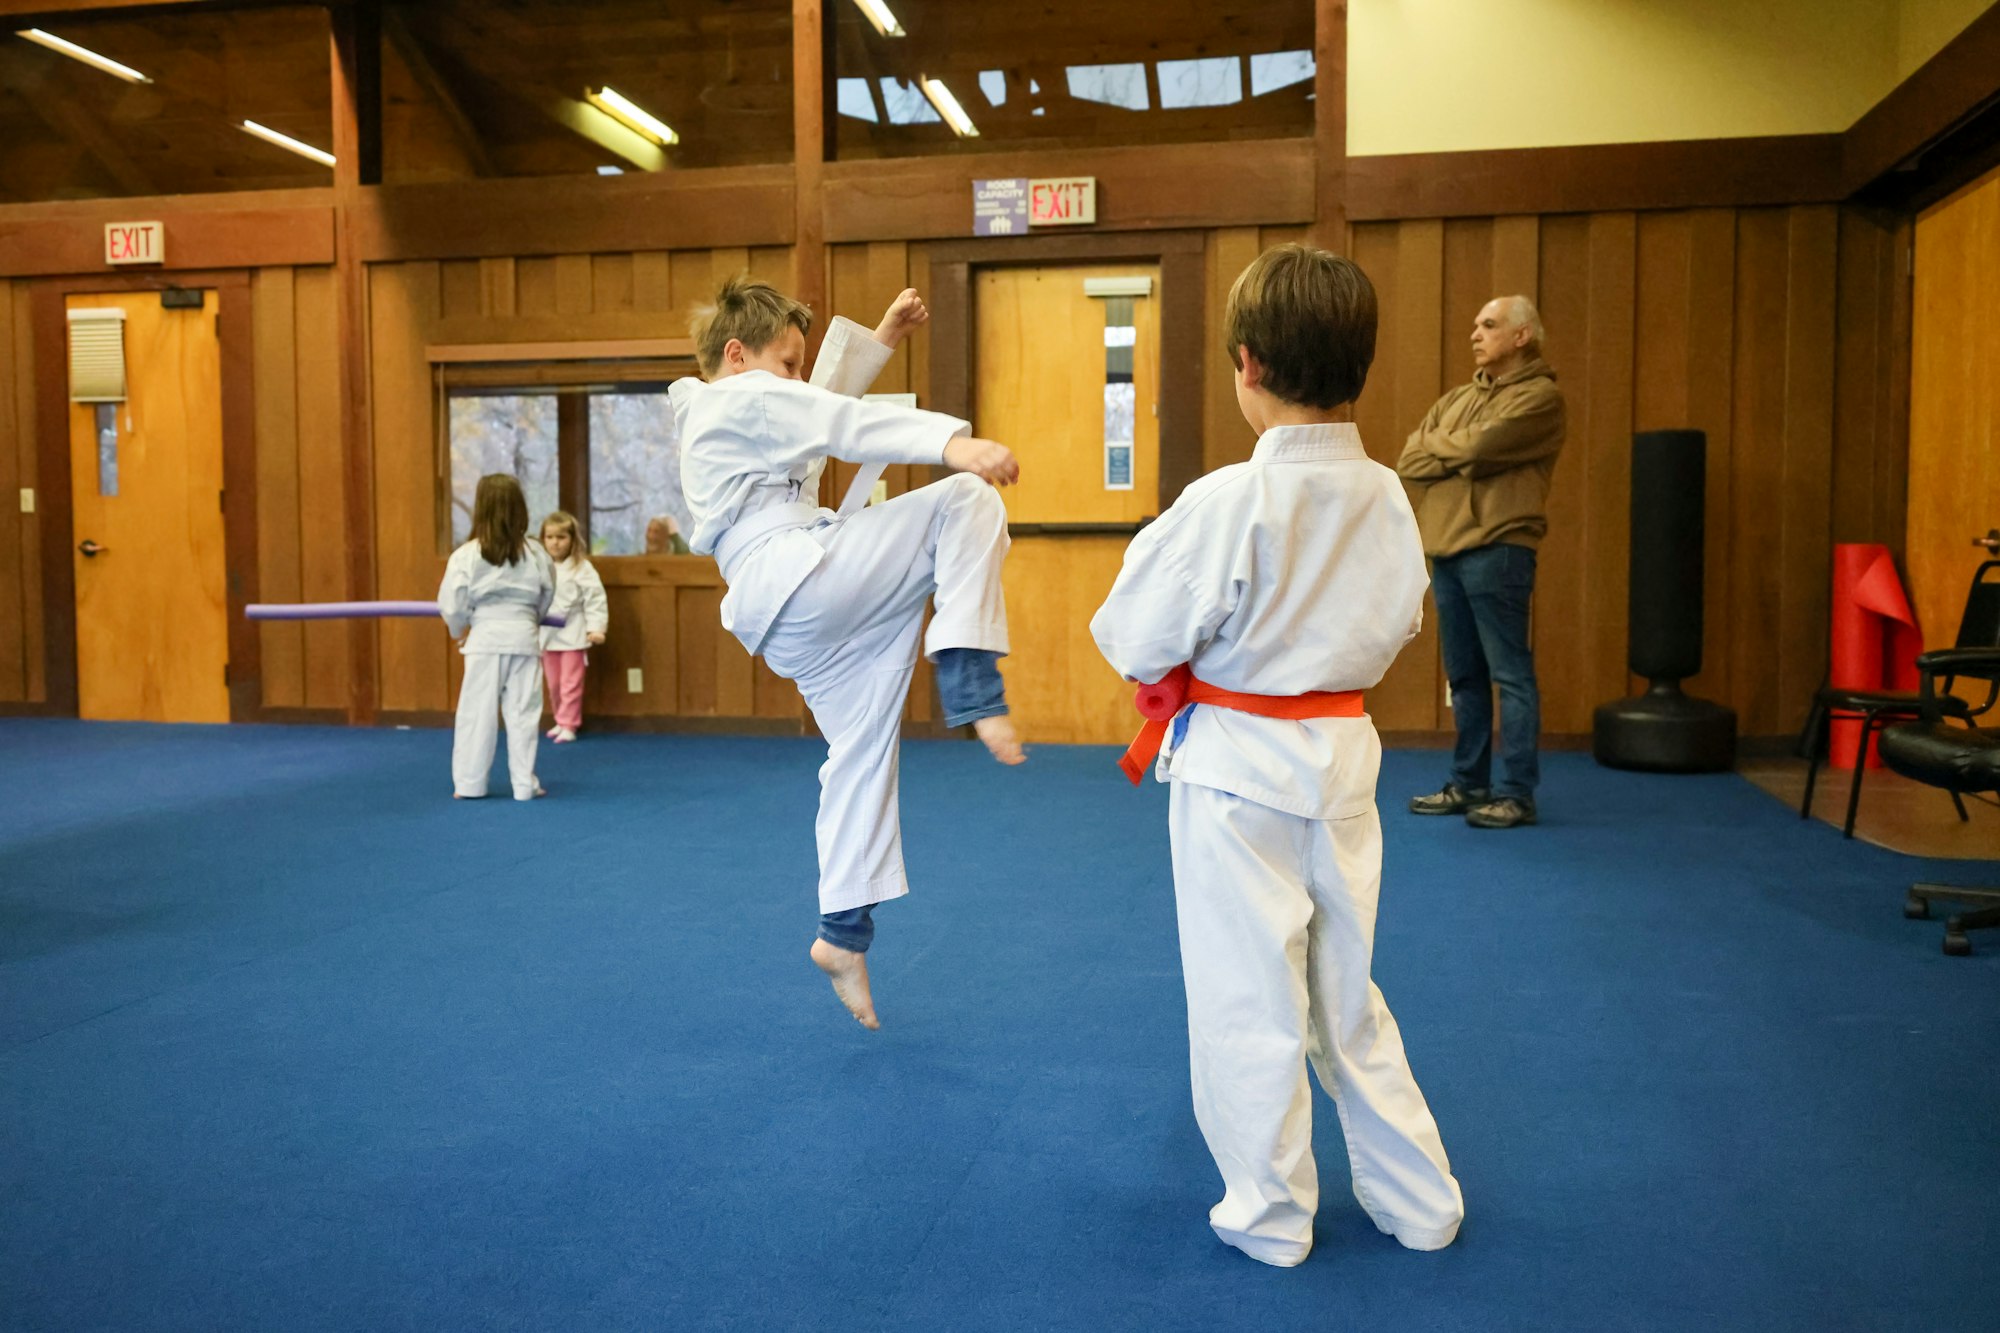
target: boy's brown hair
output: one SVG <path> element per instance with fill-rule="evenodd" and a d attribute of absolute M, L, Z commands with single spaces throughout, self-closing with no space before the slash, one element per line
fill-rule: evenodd
<path fill-rule="evenodd" d="M 1225 343 L 1231 362 L 1241 369 L 1239 348 L 1246 346 L 1266 371 L 1261 385 L 1277 398 L 1298 405 L 1328 410 L 1356 400 L 1361 392 L 1374 355 L 1377 327 L 1377 296 L 1366 274 L 1352 261 L 1308 245 L 1289 243 L 1265 251 L 1238 276 L 1229 294 L 1225 315 Z"/>
<path fill-rule="evenodd" d="M 712 378 L 722 364 L 725 346 L 734 338 L 753 352 L 764 348 L 783 334 L 787 326 L 797 327 L 802 334 L 809 333 L 813 316 L 810 308 L 778 291 L 774 286 L 745 274 L 730 278 L 723 285 L 712 305 L 698 308 L 689 328 L 695 344 L 698 366 L 704 378 Z"/>
<path fill-rule="evenodd" d="M 529 514 L 524 495 L 517 480 L 509 474 L 487 474 L 479 480 L 474 498 L 471 536 L 478 542 L 482 558 L 491 565 L 513 564 L 523 557 L 529 528 Z"/>

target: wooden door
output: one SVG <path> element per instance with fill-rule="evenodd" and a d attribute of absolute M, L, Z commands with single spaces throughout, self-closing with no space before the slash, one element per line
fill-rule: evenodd
<path fill-rule="evenodd" d="M 1158 265 L 990 269 L 975 279 L 975 430 L 1014 449 L 1022 464 L 1022 481 L 1004 492 L 1012 523 L 1130 525 L 1159 513 L 1159 442 L 1157 410 L 1160 362 Z M 1117 574 L 1129 534 L 1018 534 L 1005 569 L 1013 654 L 1004 665 L 1011 711 L 1029 742 L 1124 744 L 1137 728 L 1130 688 L 1099 656 L 1087 627 Z M 1107 343 L 1131 342 L 1132 434 L 1129 476 L 1107 474 Z M 1085 278 L 1150 277 L 1152 295 L 1130 301 L 1131 322 L 1107 337 L 1107 302 L 1085 293 Z"/>
<path fill-rule="evenodd" d="M 128 400 L 115 406 L 115 441 L 99 439 L 99 413 L 93 404 L 70 404 L 70 424 L 79 715 L 87 719 L 199 722 L 228 722 L 221 387 L 216 293 L 210 291 L 199 309 L 164 309 L 156 292 L 68 297 L 68 308 L 123 308 Z"/>

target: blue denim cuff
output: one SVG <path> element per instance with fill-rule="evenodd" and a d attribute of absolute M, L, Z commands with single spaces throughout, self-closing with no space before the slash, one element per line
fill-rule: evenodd
<path fill-rule="evenodd" d="M 965 648 L 947 648 L 939 651 L 935 657 L 936 681 L 940 705 L 947 726 L 961 726 L 982 718 L 1007 713 L 1003 682 L 997 665 L 999 654 L 988 650 Z"/>
<path fill-rule="evenodd" d="M 822 915 L 817 937 L 834 946 L 850 952 L 866 953 L 875 933 L 872 912 L 873 903 L 861 907 Z"/>

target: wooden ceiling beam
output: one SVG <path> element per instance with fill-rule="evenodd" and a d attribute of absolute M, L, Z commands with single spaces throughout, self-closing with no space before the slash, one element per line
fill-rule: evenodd
<path fill-rule="evenodd" d="M 87 109 L 87 100 L 75 89 L 63 86 L 63 81 L 50 63 L 26 58 L 26 51 L 0 45 L 0 77 L 19 94 L 20 98 L 45 125 L 95 163 L 114 181 L 122 195 L 145 196 L 161 192 L 152 178 L 126 151 L 115 133 Z"/>
<path fill-rule="evenodd" d="M 448 79 L 431 58 L 418 35 L 411 31 L 398 8 L 388 6 L 382 13 L 383 31 L 390 48 L 401 61 L 420 91 L 444 117 L 477 177 L 491 177 L 498 175 L 483 138 Z"/>

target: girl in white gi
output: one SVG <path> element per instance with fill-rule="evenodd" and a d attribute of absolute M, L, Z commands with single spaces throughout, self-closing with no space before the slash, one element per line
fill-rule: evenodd
<path fill-rule="evenodd" d="M 671 386 L 682 444 L 682 487 L 693 518 L 692 549 L 716 556 L 729 589 L 721 607 L 723 626 L 780 675 L 797 683 L 828 743 L 817 826 L 821 923 L 810 954 L 859 1023 L 876 1029 L 864 954 L 873 936 L 872 906 L 909 892 L 900 845 L 897 770 L 901 714 L 920 645 L 934 663 L 947 725 L 969 724 L 1001 763 L 1018 764 L 1024 755 L 1008 716 L 996 659 L 1009 650 L 1000 569 L 1008 545 L 1005 508 L 992 487 L 1013 482 L 1019 469 L 1004 445 L 969 437 L 969 423 L 941 414 L 857 399 L 904 335 L 928 317 L 914 290 L 902 293 L 873 334 L 844 318 L 830 326 L 810 385 L 799 381 L 811 311 L 767 285 L 746 278 L 730 281 L 692 327 L 704 382 L 686 378 Z M 865 509 L 859 504 L 884 463 L 943 465 L 961 474 Z M 839 512 L 817 507 L 818 479 L 829 455 L 866 465 Z M 936 611 L 926 632 L 922 615 L 929 600 Z"/>
<path fill-rule="evenodd" d="M 1260 436 L 1251 459 L 1199 480 L 1131 543 L 1117 582 L 1090 627 L 1105 658 L 1128 679 L 1154 683 L 1185 663 L 1192 668 L 1191 698 L 1237 691 L 1227 703 L 1188 705 L 1175 717 L 1156 774 L 1170 785 L 1170 838 L 1188 1010 L 1194 1111 L 1226 1186 L 1209 1219 L 1219 1238 L 1267 1264 L 1292 1266 L 1308 1256 L 1318 1196 L 1306 1064 L 1310 1061 L 1341 1116 L 1357 1198 L 1379 1228 L 1413 1249 L 1439 1249 L 1455 1239 L 1464 1209 L 1432 1116 L 1410 1070 L 1397 1025 L 1370 976 L 1382 848 L 1375 792 L 1381 745 L 1357 692 L 1375 685 L 1419 626 L 1427 573 L 1413 513 L 1395 472 L 1368 459 L 1350 418 L 1374 351 L 1377 299 L 1364 273 L 1345 258 L 1290 244 L 1266 252 L 1235 281 L 1224 326 L 1242 413 Z"/>
<path fill-rule="evenodd" d="M 545 794 L 534 772 L 542 705 L 539 624 L 552 605 L 556 577 L 548 556 L 528 537 L 529 515 L 521 488 L 511 475 L 493 474 L 482 477 L 475 492 L 471 539 L 451 554 L 438 595 L 439 610 L 452 637 L 461 640 L 465 667 L 456 717 L 452 765 L 455 797 L 469 799 L 485 797 L 496 743 L 496 716 L 505 722 L 512 795 L 523 802 Z"/>
<path fill-rule="evenodd" d="M 555 723 L 545 734 L 555 743 L 573 742 L 582 723 L 582 697 L 588 647 L 604 644 L 608 625 L 608 600 L 602 581 L 583 551 L 578 522 L 572 515 L 560 510 L 552 512 L 541 525 L 540 541 L 555 567 L 556 587 L 553 609 L 566 619 L 563 627 L 545 626 L 540 631 L 542 657 Z"/>

